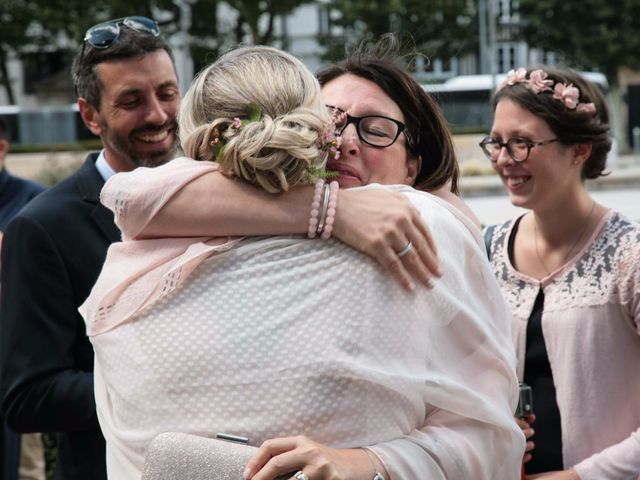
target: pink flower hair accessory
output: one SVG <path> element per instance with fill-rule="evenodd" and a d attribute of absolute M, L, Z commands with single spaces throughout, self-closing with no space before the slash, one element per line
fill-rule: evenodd
<path fill-rule="evenodd" d="M 262 112 L 259 106 L 254 102 L 250 102 L 247 106 L 247 114 L 246 118 L 234 117 L 231 123 L 229 123 L 226 132 L 233 131 L 239 132 L 244 127 L 251 122 L 258 121 L 263 117 Z M 226 141 L 225 137 L 218 126 L 212 130 L 211 138 L 209 145 L 215 159 L 220 160 L 223 154 Z"/>
<path fill-rule="evenodd" d="M 519 83 L 523 83 L 527 82 L 526 76 L 527 70 L 523 67 L 521 67 L 516 70 L 512 69 L 507 73 L 507 77 L 497 88 L 498 91 L 507 86 L 511 86 L 515 85 Z"/>
<path fill-rule="evenodd" d="M 556 83 L 554 89 L 553 98 L 559 100 L 564 103 L 567 108 L 571 109 L 575 109 L 579 102 L 579 97 L 580 93 L 578 89 L 571 84 Z"/>
<path fill-rule="evenodd" d="M 589 114 L 594 115 L 597 111 L 594 103 L 579 103 L 580 93 L 579 89 L 572 84 L 567 84 L 559 82 L 555 83 L 553 80 L 548 78 L 548 73 L 541 69 L 532 70 L 527 79 L 527 72 L 525 68 L 521 67 L 516 70 L 509 70 L 507 77 L 497 88 L 497 92 L 508 86 L 513 86 L 520 83 L 524 83 L 531 90 L 536 94 L 540 94 L 546 92 L 552 92 L 553 98 L 560 101 L 564 106 L 570 110 L 575 110 L 579 113 Z"/>
<path fill-rule="evenodd" d="M 551 91 L 554 83 L 552 79 L 547 79 L 548 74 L 544 70 L 538 69 L 531 72 L 529 76 L 529 81 L 528 85 L 531 90 L 538 94 L 545 91 Z"/>
<path fill-rule="evenodd" d="M 319 150 L 327 152 L 332 159 L 337 160 L 339 159 L 341 154 L 340 150 L 341 142 L 341 137 L 335 134 L 335 124 L 331 122 L 326 129 L 321 133 L 316 141 L 316 146 Z"/>
<path fill-rule="evenodd" d="M 338 160 L 341 155 L 340 147 L 341 145 L 341 137 L 336 134 L 336 124 L 341 122 L 344 116 L 344 112 L 333 111 L 331 117 L 331 118 L 318 138 L 316 142 L 316 146 L 319 150 L 326 151 L 333 160 Z"/>
<path fill-rule="evenodd" d="M 340 118 L 335 113 L 331 115 L 331 119 L 326 123 L 315 141 L 315 147 L 320 151 L 327 152 L 329 159 L 338 160 L 341 155 L 341 138 L 336 132 L 336 123 Z M 328 170 L 324 167 L 311 166 L 308 170 L 308 177 L 310 182 L 320 179 L 330 179 L 338 176 L 338 172 Z"/>
<path fill-rule="evenodd" d="M 581 113 L 591 114 L 595 114 L 597 110 L 594 103 L 590 102 L 588 103 L 579 103 L 576 108 L 577 111 Z"/>

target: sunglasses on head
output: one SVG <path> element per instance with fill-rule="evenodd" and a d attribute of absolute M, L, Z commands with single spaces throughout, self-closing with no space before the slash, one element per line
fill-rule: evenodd
<path fill-rule="evenodd" d="M 80 55 L 80 66 L 84 61 L 84 54 L 87 43 L 93 48 L 99 50 L 103 50 L 108 48 L 116 42 L 120 34 L 121 25 L 135 31 L 148 34 L 156 37 L 160 35 L 160 29 L 158 24 L 155 20 L 142 16 L 129 16 L 100 23 L 93 26 L 86 31 L 83 41 L 82 48 Z M 76 95 L 78 95 L 78 86 L 76 83 L 75 87 Z"/>
<path fill-rule="evenodd" d="M 133 30 L 155 36 L 159 36 L 160 30 L 158 23 L 154 20 L 143 16 L 129 16 L 97 24 L 88 29 L 83 40 L 96 49 L 105 49 L 110 47 L 119 38 L 121 26 L 125 26 Z"/>

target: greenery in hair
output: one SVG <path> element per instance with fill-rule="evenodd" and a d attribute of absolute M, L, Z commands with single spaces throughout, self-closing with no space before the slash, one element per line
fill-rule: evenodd
<path fill-rule="evenodd" d="M 259 106 L 254 102 L 250 102 L 247 106 L 245 118 L 235 117 L 228 128 L 239 131 L 248 124 L 262 119 L 262 112 Z M 221 159 L 224 152 L 225 142 L 224 138 L 217 127 L 213 131 L 212 139 L 210 145 L 211 150 L 216 160 Z"/>
<path fill-rule="evenodd" d="M 330 180 L 338 177 L 340 172 L 333 170 L 327 170 L 323 167 L 312 166 L 308 170 L 307 174 L 306 183 L 313 183 L 321 178 L 326 180 Z"/>
<path fill-rule="evenodd" d="M 247 107 L 247 111 L 246 120 L 243 120 L 244 124 L 254 121 L 259 121 L 262 117 L 262 112 L 259 106 L 254 102 L 250 102 Z"/>

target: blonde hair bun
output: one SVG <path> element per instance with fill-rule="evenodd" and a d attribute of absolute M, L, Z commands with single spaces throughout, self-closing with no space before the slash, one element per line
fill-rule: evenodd
<path fill-rule="evenodd" d="M 275 48 L 258 46 L 240 48 L 227 53 L 197 76 L 186 94 L 179 111 L 179 124 L 182 147 L 186 155 L 198 160 L 214 160 L 218 162 L 223 173 L 239 177 L 272 193 L 286 191 L 289 187 L 310 181 L 312 171 L 324 168 L 327 154 L 317 146 L 330 122 L 330 117 L 320 98 L 320 87 L 312 73 L 296 58 Z M 220 158 L 215 158 L 212 143 L 217 138 L 222 146 Z M 247 120 L 253 105 L 259 110 L 259 118 Z M 244 120 L 240 128 L 235 128 L 236 118 Z"/>

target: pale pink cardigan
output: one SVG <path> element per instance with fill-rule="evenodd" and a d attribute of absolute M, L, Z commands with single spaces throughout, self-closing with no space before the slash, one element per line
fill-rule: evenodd
<path fill-rule="evenodd" d="M 514 314 L 512 329 L 518 361 L 518 377 L 523 379 L 527 323 L 540 286 L 544 288 L 545 297 L 542 327 L 554 380 L 561 420 L 564 468 L 573 466 L 582 480 L 632 480 L 640 477 L 640 226 L 611 210 L 604 216 L 587 244 L 574 258 L 540 282 L 515 270 L 508 259 L 507 245 L 513 221 L 496 227 L 492 243 L 492 264 L 502 291 Z"/>

